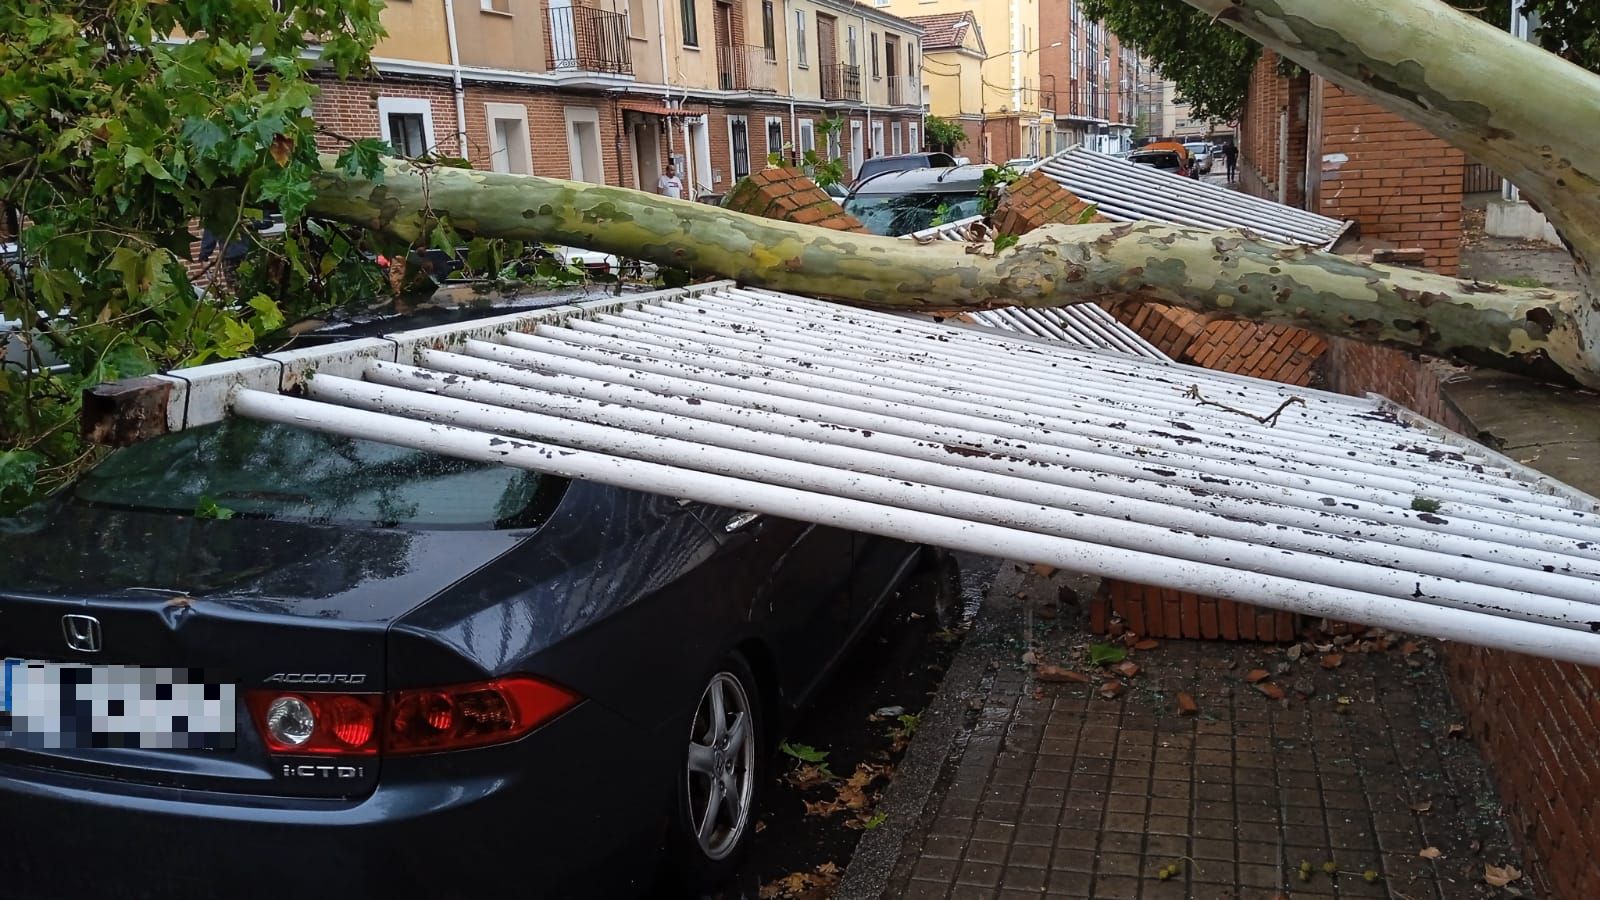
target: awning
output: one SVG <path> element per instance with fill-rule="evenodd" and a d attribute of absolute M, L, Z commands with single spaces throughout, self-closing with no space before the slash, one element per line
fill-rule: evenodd
<path fill-rule="evenodd" d="M 175 431 L 238 415 L 961 550 L 1023 560 L 1227 599 L 1590 664 L 1600 660 L 1600 502 L 1376 398 L 1353 398 L 1161 361 L 934 324 L 721 282 L 212 365 L 114 386 L 86 402 L 86 413 L 137 427 L 141 413 Z"/>
<path fill-rule="evenodd" d="M 1329 248 L 1343 235 L 1350 223 L 1195 179 L 1188 178 L 1075 146 L 1042 160 L 1037 168 L 1080 199 L 1096 204 L 1100 214 L 1113 221 L 1150 221 L 1215 229 L 1244 228 L 1272 241 Z"/>
<path fill-rule="evenodd" d="M 625 111 L 667 117 L 697 117 L 705 114 L 707 109 L 701 108 L 679 107 L 671 107 L 661 103 L 638 100 L 621 100 L 618 105 Z"/>
<path fill-rule="evenodd" d="M 1033 309 L 1009 307 L 968 314 L 967 318 L 978 324 L 1042 338 L 1058 340 L 1083 347 L 1106 349 L 1156 359 L 1168 359 L 1166 355 L 1140 335 L 1095 304 L 1081 303 L 1069 306 Z M 933 240 L 970 242 L 984 226 L 984 216 L 974 216 L 907 235 L 908 239 L 924 242 Z"/>

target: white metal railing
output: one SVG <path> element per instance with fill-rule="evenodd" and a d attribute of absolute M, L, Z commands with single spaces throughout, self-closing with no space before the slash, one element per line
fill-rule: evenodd
<path fill-rule="evenodd" d="M 188 427 L 232 413 L 958 549 L 1038 562 L 1224 598 L 1592 664 L 1600 659 L 1600 503 L 1470 442 L 1404 419 L 1377 400 L 1322 393 L 1145 358 L 941 325 L 721 283 L 667 292 L 187 370 L 167 385 L 170 427 Z"/>

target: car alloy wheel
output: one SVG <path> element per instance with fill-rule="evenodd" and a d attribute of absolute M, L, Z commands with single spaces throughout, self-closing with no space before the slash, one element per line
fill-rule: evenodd
<path fill-rule="evenodd" d="M 746 687 L 734 673 L 722 671 L 713 676 L 700 700 L 690 729 L 686 778 L 688 823 L 701 852 L 708 860 L 719 861 L 734 853 L 749 826 L 755 789 L 757 740 L 754 711 Z"/>

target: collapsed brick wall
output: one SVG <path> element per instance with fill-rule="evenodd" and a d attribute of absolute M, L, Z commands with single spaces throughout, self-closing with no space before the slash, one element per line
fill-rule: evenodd
<path fill-rule="evenodd" d="M 1463 152 L 1426 130 L 1331 84 L 1324 89 L 1319 213 L 1360 222 L 1361 238 L 1426 249 L 1425 267 L 1444 274 L 1455 274 L 1460 260 L 1462 196 L 1466 160 Z"/>
<path fill-rule="evenodd" d="M 1036 170 L 1010 184 L 990 220 L 999 234 L 1023 235 L 1046 224 L 1076 224 L 1092 205 L 1067 190 L 1041 170 Z M 1110 221 L 1096 213 L 1088 220 L 1094 222 Z"/>
<path fill-rule="evenodd" d="M 1179 307 L 1136 301 L 1126 301 L 1108 306 L 1112 314 L 1174 360 L 1217 370 L 1302 386 L 1312 385 L 1318 378 L 1318 364 L 1327 349 L 1327 342 L 1317 334 L 1299 328 L 1212 317 Z"/>
<path fill-rule="evenodd" d="M 770 168 L 758 170 L 735 186 L 726 203 L 727 208 L 752 215 L 864 234 L 865 228 L 858 219 L 846 212 L 802 171 L 794 168 Z"/>
<path fill-rule="evenodd" d="M 1502 804 L 1522 853 L 1531 883 L 1540 896 L 1574 898 L 1600 897 L 1600 669 L 1452 642 L 1445 645 L 1446 670 L 1454 698 L 1466 717 L 1468 729 L 1492 768 Z M 1455 368 L 1396 350 L 1337 339 L 1331 342 L 1325 371 L 1330 388 L 1349 394 L 1379 393 L 1459 433 L 1473 437 L 1478 431 L 1451 406 L 1446 385 Z"/>

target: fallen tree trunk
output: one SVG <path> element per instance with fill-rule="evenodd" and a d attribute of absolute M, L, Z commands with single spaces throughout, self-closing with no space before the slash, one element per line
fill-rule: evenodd
<path fill-rule="evenodd" d="M 781 222 L 620 188 L 390 161 L 381 179 L 371 180 L 329 170 L 321 179 L 309 213 L 354 224 L 412 242 L 423 239 L 432 219 L 445 216 L 454 229 L 481 236 L 574 245 L 768 288 L 872 307 L 929 310 L 974 309 L 1010 305 L 1041 307 L 1133 297 L 1259 321 L 1287 324 L 1539 377 L 1600 387 L 1600 341 L 1582 332 L 1583 301 L 1577 295 L 1476 284 L 1414 270 L 1364 263 L 1324 252 L 1272 243 L 1238 231 L 1218 232 L 1154 224 L 1050 226 L 1034 231 L 1006 250 L 949 243 L 926 244 Z"/>

